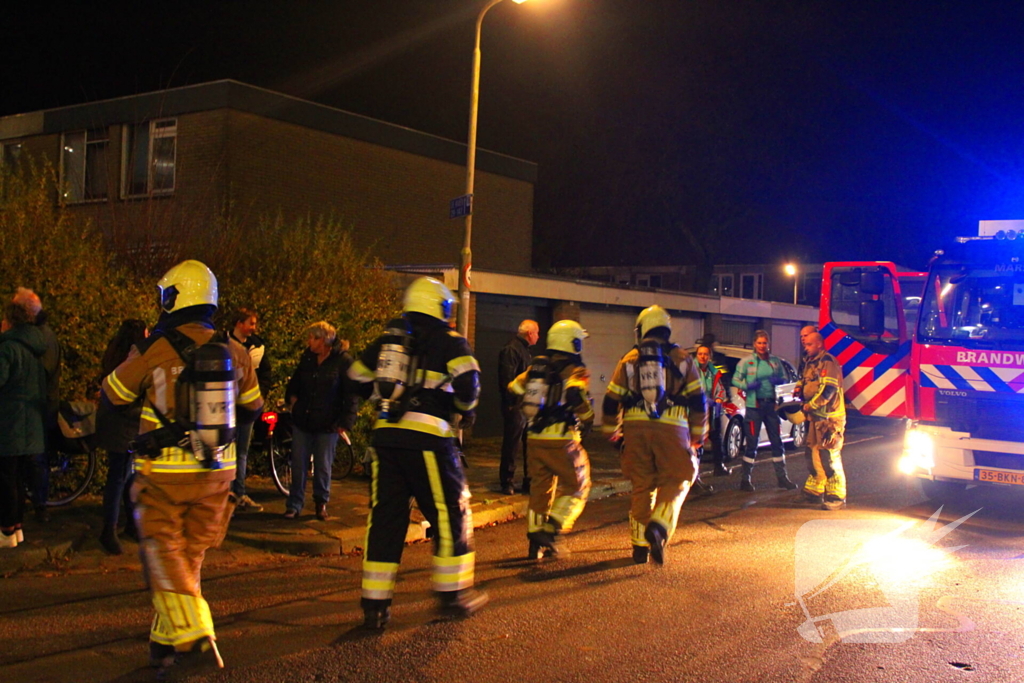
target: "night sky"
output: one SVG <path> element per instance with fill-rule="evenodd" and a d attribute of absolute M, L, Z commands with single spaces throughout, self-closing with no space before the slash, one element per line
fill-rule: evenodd
<path fill-rule="evenodd" d="M 809 261 L 862 258 L 895 260 L 921 267 L 933 250 L 955 235 L 973 233 L 979 219 L 1024 218 L 1022 105 L 1024 101 L 1024 2 L 925 2 L 718 0 L 531 0 L 521 6 L 505 1 L 490 11 L 484 24 L 479 146 L 539 163 L 535 210 L 536 266 Z M 467 0 L 379 0 L 316 2 L 182 0 L 176 3 L 30 3 L 19 1 L 4 4 L 5 39 L 0 42 L 0 116 L 229 77 L 456 140 L 466 140 L 473 23 L 481 3 Z"/>

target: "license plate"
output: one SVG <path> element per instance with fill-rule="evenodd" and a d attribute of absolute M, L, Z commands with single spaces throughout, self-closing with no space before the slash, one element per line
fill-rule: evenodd
<path fill-rule="evenodd" d="M 1024 485 L 1024 472 L 1011 472 L 977 469 L 973 472 L 975 481 L 990 483 L 1018 485 Z"/>

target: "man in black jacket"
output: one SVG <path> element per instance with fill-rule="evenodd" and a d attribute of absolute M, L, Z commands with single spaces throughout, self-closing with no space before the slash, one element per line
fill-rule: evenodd
<path fill-rule="evenodd" d="M 503 438 L 499 474 L 500 479 L 499 484 L 501 491 L 506 494 L 514 493 L 513 484 L 517 453 L 523 453 L 523 438 L 526 422 L 518 406 L 518 397 L 508 390 L 508 385 L 528 368 L 532 360 L 530 349 L 539 340 L 539 326 L 534 320 L 525 320 L 520 323 L 517 336 L 510 340 L 499 352 L 498 380 L 504 424 Z M 530 483 L 525 457 L 523 456 L 524 474 L 522 493 L 529 493 Z"/>

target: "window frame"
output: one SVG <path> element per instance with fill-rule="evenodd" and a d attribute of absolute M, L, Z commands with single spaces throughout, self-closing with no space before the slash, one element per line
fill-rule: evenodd
<path fill-rule="evenodd" d="M 719 296 L 724 297 L 736 298 L 735 291 L 735 279 L 733 273 L 727 273 L 723 274 L 719 274 L 719 285 L 720 287 Z M 726 282 L 728 282 L 728 286 L 729 294 L 726 293 Z"/>
<path fill-rule="evenodd" d="M 177 187 L 177 153 L 178 121 L 177 117 L 156 118 L 144 122 L 123 124 L 122 129 L 121 142 L 122 144 L 121 159 L 120 198 L 124 200 L 173 195 Z M 130 192 L 135 160 L 132 154 L 131 136 L 134 130 L 144 125 L 147 127 L 146 172 L 146 190 L 140 194 Z M 154 189 L 154 167 L 153 154 L 155 140 L 169 138 L 174 140 L 173 151 L 171 187 Z"/>
<path fill-rule="evenodd" d="M 753 296 L 748 300 L 763 300 L 763 273 L 741 273 L 740 276 L 740 287 L 739 285 L 740 298 L 747 298 L 742 296 L 744 287 L 744 278 L 754 278 Z"/>
<path fill-rule="evenodd" d="M 86 197 L 90 177 L 88 173 L 89 168 L 90 148 L 103 147 L 105 151 L 109 151 L 110 145 L 110 133 L 107 127 L 93 129 L 78 129 L 62 132 L 60 138 L 59 182 L 58 191 L 58 199 L 65 205 L 91 204 L 109 201 L 111 192 L 107 178 L 109 160 L 105 160 L 101 170 L 104 189 L 104 196 Z M 66 184 L 69 179 L 66 154 L 66 136 L 78 134 L 83 135 L 84 153 L 82 157 L 82 166 L 80 170 L 81 188 L 81 199 L 69 199 L 66 190 Z M 103 133 L 104 137 L 90 140 L 90 135 Z"/>

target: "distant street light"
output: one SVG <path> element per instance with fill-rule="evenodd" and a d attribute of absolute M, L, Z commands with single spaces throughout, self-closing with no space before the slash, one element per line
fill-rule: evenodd
<path fill-rule="evenodd" d="M 480 47 L 482 22 L 486 12 L 503 0 L 491 0 L 482 9 L 476 22 L 475 46 L 473 60 L 467 158 L 466 196 L 471 198 L 474 192 L 477 125 L 481 52 Z M 471 246 L 472 230 L 472 198 L 469 210 L 465 215 L 464 228 L 464 244 L 461 254 L 461 261 L 459 291 L 459 304 L 457 326 L 459 333 L 468 338 L 472 258 Z M 521 4 L 527 0 L 512 0 L 517 4 Z"/>
<path fill-rule="evenodd" d="M 793 304 L 797 305 L 797 287 L 798 281 L 797 277 L 798 271 L 795 265 L 790 263 L 784 266 L 784 270 L 787 275 L 793 277 Z"/>

